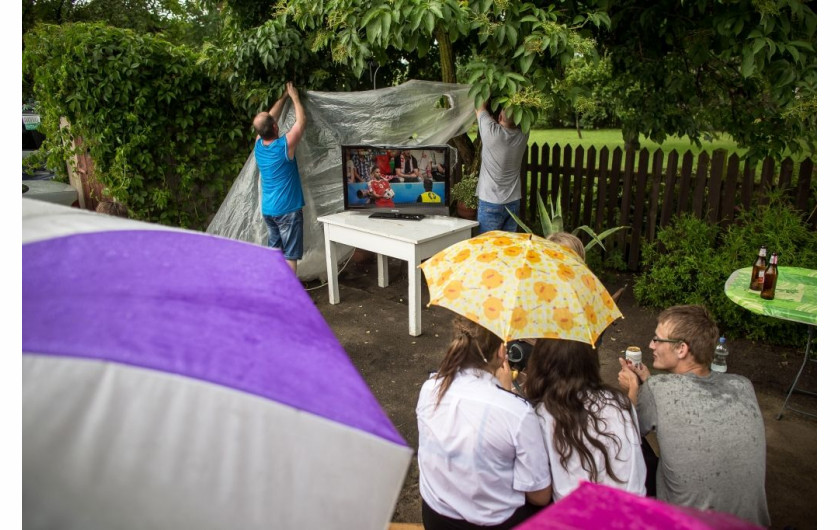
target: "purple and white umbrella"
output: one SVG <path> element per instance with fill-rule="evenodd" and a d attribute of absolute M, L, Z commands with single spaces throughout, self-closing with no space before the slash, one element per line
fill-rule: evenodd
<path fill-rule="evenodd" d="M 24 199 L 22 264 L 23 426 L 22 445 L 23 523 L 24 528 L 102 529 L 125 528 L 387 528 L 412 454 L 279 252 L 247 243 L 132 221 Z"/>

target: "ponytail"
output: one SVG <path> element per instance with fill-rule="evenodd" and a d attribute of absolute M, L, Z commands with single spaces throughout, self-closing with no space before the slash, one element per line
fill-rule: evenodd
<path fill-rule="evenodd" d="M 476 367 L 490 371 L 490 360 L 484 352 L 495 352 L 501 343 L 501 339 L 481 326 L 461 316 L 457 316 L 453 322 L 453 338 L 436 375 L 435 379 L 442 381 L 438 389 L 437 406 L 451 385 L 457 373 L 464 368 Z"/>

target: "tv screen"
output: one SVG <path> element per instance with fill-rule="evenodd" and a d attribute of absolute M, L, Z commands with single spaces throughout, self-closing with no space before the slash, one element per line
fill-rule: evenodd
<path fill-rule="evenodd" d="M 342 167 L 345 210 L 362 210 L 381 211 L 403 214 L 448 215 L 450 198 L 451 147 L 446 145 L 395 146 L 348 145 L 342 147 Z"/>

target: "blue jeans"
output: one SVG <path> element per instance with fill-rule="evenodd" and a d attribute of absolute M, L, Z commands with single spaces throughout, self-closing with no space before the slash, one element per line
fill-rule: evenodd
<path fill-rule="evenodd" d="M 269 236 L 268 246 L 282 250 L 286 260 L 300 260 L 303 253 L 303 220 L 302 209 L 297 211 L 275 216 L 263 214 L 264 220 L 268 228 Z"/>
<path fill-rule="evenodd" d="M 477 215 L 477 219 L 479 223 L 478 232 L 480 234 L 494 230 L 501 230 L 511 232 L 518 232 L 518 226 L 507 210 L 508 209 L 519 217 L 520 200 L 516 200 L 505 204 L 497 204 L 481 200 L 479 200 Z"/>

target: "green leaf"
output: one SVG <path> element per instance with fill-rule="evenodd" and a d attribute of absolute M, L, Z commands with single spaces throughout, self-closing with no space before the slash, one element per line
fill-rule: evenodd
<path fill-rule="evenodd" d="M 533 234 L 533 231 L 529 228 L 525 222 L 521 220 L 518 216 L 507 208 L 505 209 L 511 217 L 520 228 L 521 228 L 527 233 Z"/>
<path fill-rule="evenodd" d="M 383 40 L 387 40 L 389 36 L 390 29 L 392 20 L 392 15 L 388 12 L 384 12 L 382 16 L 382 32 L 381 30 Z"/>
<path fill-rule="evenodd" d="M 426 29 L 429 35 L 434 35 L 435 17 L 433 13 L 427 12 L 425 15 Z"/>
<path fill-rule="evenodd" d="M 520 68 L 523 73 L 527 73 L 531 66 L 535 57 L 535 55 L 531 53 L 527 53 L 521 57 L 519 61 L 520 65 Z"/>
<path fill-rule="evenodd" d="M 745 49 L 742 58 L 741 73 L 744 78 L 748 78 L 753 74 L 755 66 L 754 61 L 754 56 L 752 53 Z"/>

